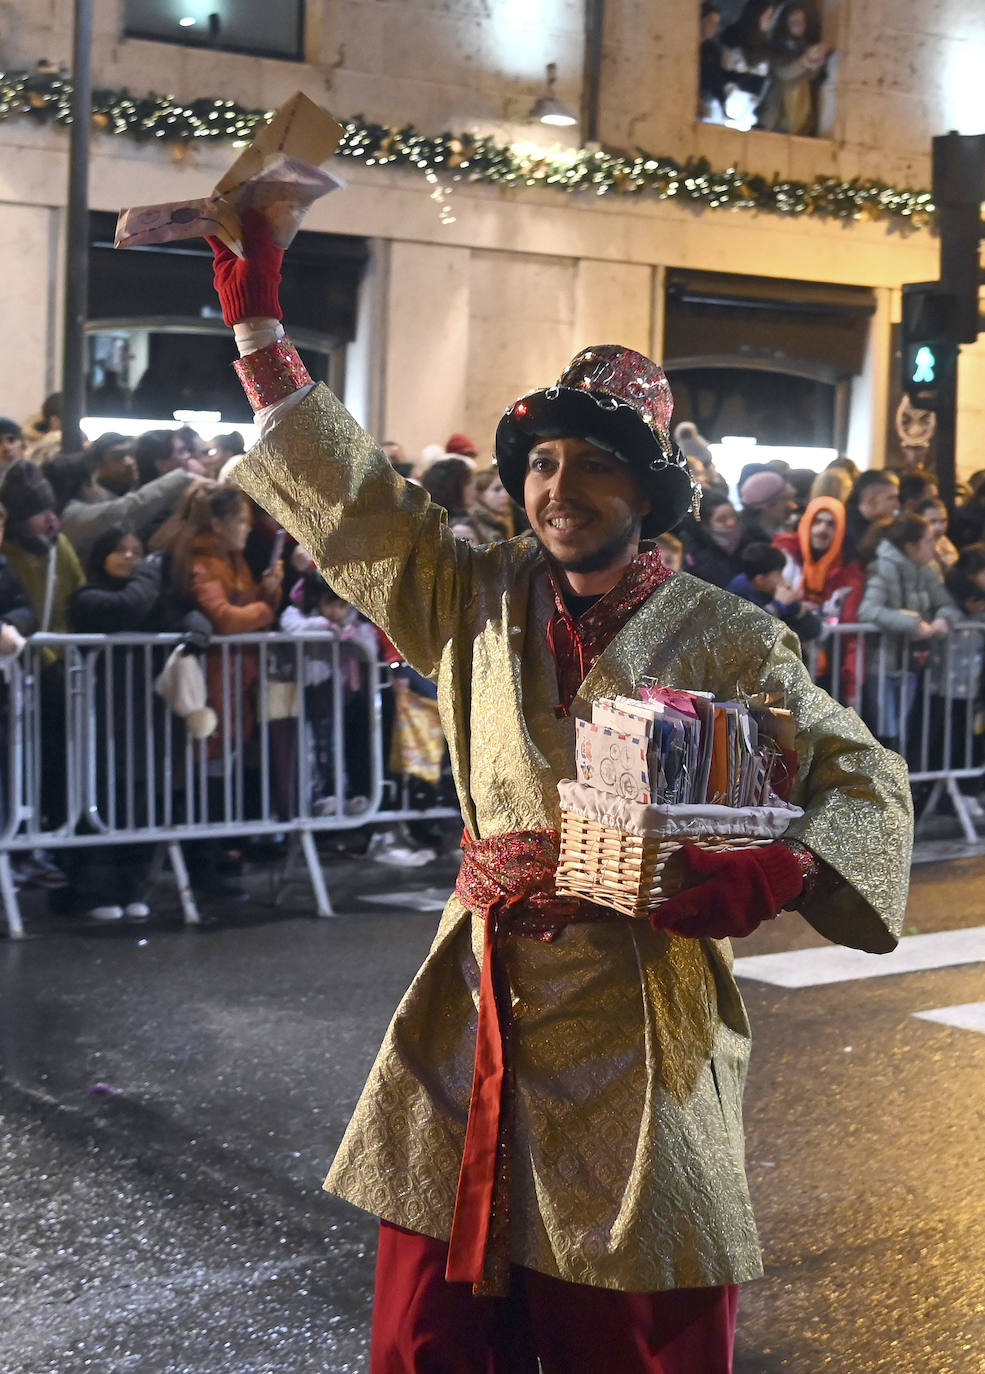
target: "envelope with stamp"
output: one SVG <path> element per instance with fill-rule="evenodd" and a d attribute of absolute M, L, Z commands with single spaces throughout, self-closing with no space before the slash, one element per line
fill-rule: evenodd
<path fill-rule="evenodd" d="M 260 210 L 269 220 L 277 247 L 288 248 L 309 208 L 317 198 L 344 186 L 342 180 L 321 166 L 337 149 L 345 130 L 328 112 L 297 91 L 275 114 L 271 122 L 260 127 L 251 145 L 238 157 L 208 196 L 179 202 L 123 209 L 119 215 L 114 243 L 116 247 L 137 246 L 209 235 L 220 238 L 239 258 L 244 256 L 240 213 L 249 206 Z"/>
<path fill-rule="evenodd" d="M 641 737 L 622 734 L 592 722 L 580 719 L 576 723 L 576 771 L 578 780 L 598 790 L 641 804 L 650 804 L 652 797 L 648 756 L 648 741 Z"/>

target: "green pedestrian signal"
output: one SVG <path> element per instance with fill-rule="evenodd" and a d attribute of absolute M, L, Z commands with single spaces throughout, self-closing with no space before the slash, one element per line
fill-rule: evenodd
<path fill-rule="evenodd" d="M 937 282 L 904 284 L 902 291 L 902 312 L 899 341 L 900 362 L 899 385 L 915 408 L 937 412 L 951 402 L 956 378 L 957 344 L 954 338 L 955 298 Z"/>
<path fill-rule="evenodd" d="M 924 345 L 917 350 L 914 361 L 914 368 L 911 380 L 913 384 L 933 384 L 937 379 L 935 374 L 936 370 L 936 359 L 933 350 L 928 346 Z"/>

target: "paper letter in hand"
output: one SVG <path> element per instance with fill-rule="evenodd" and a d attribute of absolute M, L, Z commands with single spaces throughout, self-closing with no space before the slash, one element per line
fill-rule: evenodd
<path fill-rule="evenodd" d="M 344 131 L 335 119 L 299 91 L 279 109 L 270 123 L 259 128 L 252 145 L 241 154 L 207 197 L 184 202 L 124 209 L 118 218 L 115 247 L 135 246 L 209 235 L 218 237 L 241 258 L 244 254 L 240 213 L 247 207 L 257 208 L 269 219 L 277 247 L 287 248 L 297 232 L 305 213 L 315 200 L 345 183 L 319 166 L 336 151 Z"/>

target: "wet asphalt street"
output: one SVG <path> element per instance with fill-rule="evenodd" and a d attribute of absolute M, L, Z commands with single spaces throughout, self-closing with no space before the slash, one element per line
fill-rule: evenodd
<path fill-rule="evenodd" d="M 0 1236 L 0 1370 L 5 1374 L 333 1374 L 365 1370 L 375 1223 L 322 1193 L 319 1185 L 392 1010 L 427 947 L 456 864 L 447 858 L 433 868 L 403 872 L 337 860 L 327 872 L 339 919 L 313 920 L 303 884 L 275 909 L 269 875 L 249 879 L 257 899 L 248 905 L 204 907 L 204 927 L 182 929 L 172 893 L 162 890 L 147 926 L 100 927 L 46 915 L 43 900 L 24 903 L 28 940 L 0 942 Z M 743 980 L 756 1040 L 747 1097 L 748 1162 L 768 1276 L 742 1293 L 736 1373 L 981 1374 L 985 1369 L 985 1034 L 915 1018 L 915 1012 L 983 1001 L 983 963 L 966 964 L 797 989 Z M 924 933 L 983 926 L 985 858 L 916 868 L 907 931 Z M 823 945 L 798 917 L 786 917 L 745 941 L 741 956 Z"/>

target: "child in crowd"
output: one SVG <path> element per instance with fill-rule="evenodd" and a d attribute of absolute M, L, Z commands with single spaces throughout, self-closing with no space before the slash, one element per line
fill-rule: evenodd
<path fill-rule="evenodd" d="M 755 604 L 781 619 L 805 642 L 817 637 L 821 630 L 821 618 L 800 600 L 795 589 L 783 576 L 786 560 L 780 549 L 764 542 L 752 542 L 740 554 L 741 571 L 728 585 L 727 590 Z"/>
<path fill-rule="evenodd" d="M 934 565 L 943 578 L 957 562 L 959 554 L 958 549 L 948 536 L 948 511 L 944 503 L 937 497 L 930 497 L 920 501 L 916 507 L 916 513 L 922 516 L 930 523 L 935 540 Z"/>
<path fill-rule="evenodd" d="M 328 633 L 339 647 L 309 643 L 304 650 L 305 711 L 308 730 L 312 810 L 319 815 L 331 814 L 337 808 L 339 795 L 345 798 L 345 813 L 353 815 L 367 810 L 370 785 L 368 684 L 362 655 L 352 649 L 357 644 L 374 662 L 378 654 L 375 628 L 335 592 L 315 568 L 300 577 L 281 616 L 281 629 L 293 634 Z M 336 778 L 334 763 L 334 724 L 336 693 L 334 666 L 336 653 L 342 687 L 340 706 L 345 744 L 344 775 Z"/>

